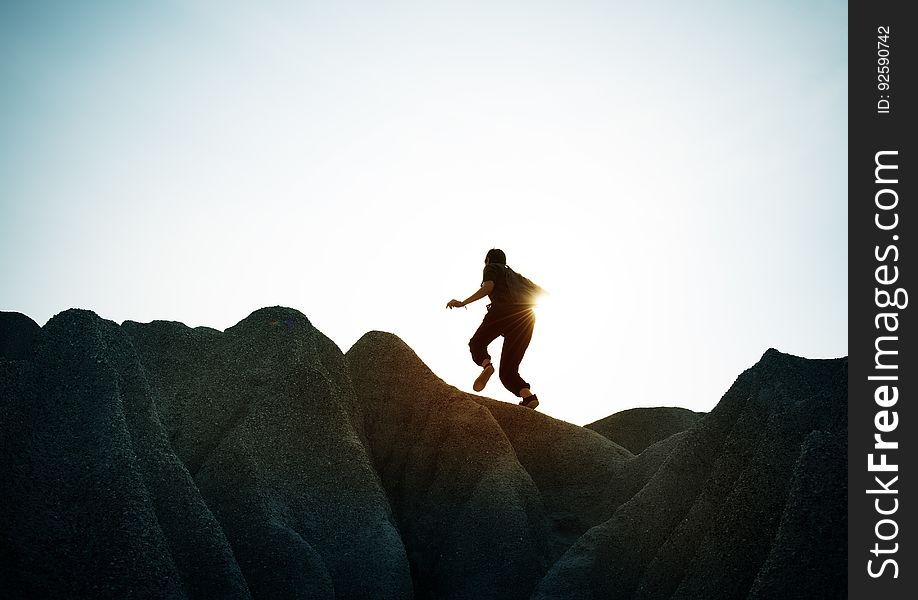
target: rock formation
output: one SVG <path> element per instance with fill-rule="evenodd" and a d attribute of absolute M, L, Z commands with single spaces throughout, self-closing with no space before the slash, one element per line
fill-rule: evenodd
<path fill-rule="evenodd" d="M 659 407 L 655 408 L 636 408 L 622 411 L 585 426 L 587 428 L 598 432 L 635 454 L 639 454 L 654 443 L 686 430 L 695 424 L 704 415 L 687 409 L 675 407 Z"/>
<path fill-rule="evenodd" d="M 66 310 L 41 327 L 17 313 L 0 313 L 0 533 L 0 598 L 495 598 L 833 598 L 845 596 L 847 359 L 809 361 L 768 350 L 759 363 L 741 375 L 713 411 L 703 416 L 678 409 L 627 410 L 584 429 L 511 404 L 460 392 L 437 378 L 405 343 L 389 333 L 369 332 L 344 355 L 299 312 L 278 307 L 259 310 L 225 332 L 168 322 L 114 324 L 84 310 Z"/>

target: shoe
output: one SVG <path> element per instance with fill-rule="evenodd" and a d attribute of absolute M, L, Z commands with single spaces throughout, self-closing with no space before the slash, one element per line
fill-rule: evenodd
<path fill-rule="evenodd" d="M 473 384 L 473 390 L 480 393 L 486 386 L 495 369 L 492 363 L 490 363 L 484 367 L 480 375 L 476 379 Z"/>
<path fill-rule="evenodd" d="M 539 401 L 536 395 L 533 394 L 528 397 L 522 400 L 518 405 L 534 410 L 539 405 Z"/>

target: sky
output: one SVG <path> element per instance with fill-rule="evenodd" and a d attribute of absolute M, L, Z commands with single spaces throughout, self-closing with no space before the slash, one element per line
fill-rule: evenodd
<path fill-rule="evenodd" d="M 448 312 L 446 301 L 466 298 L 478 288 L 486 250 L 505 249 L 509 265 L 548 289 L 521 372 L 539 396 L 541 412 L 581 425 L 641 405 L 711 410 L 740 373 L 770 348 L 815 359 L 845 356 L 847 345 L 847 3 L 834 1 L 464 2 L 325 2 L 168 0 L 155 2 L 0 2 L 0 310 L 24 312 L 40 324 L 69 307 L 85 308 L 115 322 L 163 319 L 225 329 L 263 306 L 286 305 L 301 311 L 345 352 L 367 330 L 384 330 L 402 337 L 443 380 L 468 392 L 478 372 L 466 345 L 485 313 L 485 301 Z M 515 402 L 494 377 L 483 395 Z"/>

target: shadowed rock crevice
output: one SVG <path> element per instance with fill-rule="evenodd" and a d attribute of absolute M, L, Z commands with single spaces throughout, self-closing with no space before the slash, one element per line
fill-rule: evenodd
<path fill-rule="evenodd" d="M 710 414 L 665 408 L 624 410 L 584 429 L 511 404 L 461 392 L 437 378 L 404 342 L 389 333 L 369 332 L 344 355 L 299 312 L 277 306 L 257 311 L 225 332 L 167 322 L 114 324 L 86 311 L 64 311 L 42 328 L 23 315 L 0 312 L 0 487 L 0 597 L 319 598 L 586 598 L 836 598 L 845 595 L 847 492 L 847 360 L 806 360 L 770 350 L 737 380 Z"/>

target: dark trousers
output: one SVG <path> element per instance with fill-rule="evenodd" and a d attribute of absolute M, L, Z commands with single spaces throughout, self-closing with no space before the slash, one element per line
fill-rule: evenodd
<path fill-rule="evenodd" d="M 505 337 L 499 363 L 499 376 L 502 383 L 509 391 L 518 396 L 521 389 L 531 387 L 519 374 L 519 366 L 530 343 L 535 325 L 535 315 L 530 307 L 491 305 L 481 324 L 469 342 L 472 358 L 479 367 L 485 359 L 491 358 L 487 349 L 489 344 L 500 336 Z"/>

